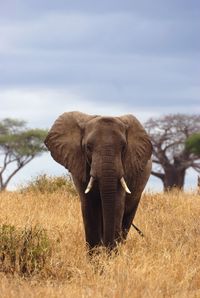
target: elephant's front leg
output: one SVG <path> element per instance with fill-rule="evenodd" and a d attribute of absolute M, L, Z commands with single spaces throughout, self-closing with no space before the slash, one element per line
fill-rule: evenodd
<path fill-rule="evenodd" d="M 83 195 L 81 199 L 81 204 L 83 220 L 84 224 L 85 232 L 86 243 L 88 244 L 89 248 L 90 249 L 91 249 L 97 246 L 101 245 L 102 237 L 102 213 L 100 196 L 98 192 L 99 191 L 92 191 L 86 195 Z"/>
<path fill-rule="evenodd" d="M 126 203 L 125 210 L 122 222 L 122 231 L 123 239 L 125 240 L 127 237 L 129 231 L 137 210 L 140 199 L 140 196 L 139 198 L 135 199 L 137 198 L 131 199 L 133 198 L 127 198 Z"/>

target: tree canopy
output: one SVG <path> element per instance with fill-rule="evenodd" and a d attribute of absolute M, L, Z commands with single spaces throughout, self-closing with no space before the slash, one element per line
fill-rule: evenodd
<path fill-rule="evenodd" d="M 0 190 L 4 190 L 7 186 L 13 176 L 22 168 L 37 156 L 41 155 L 46 149 L 43 143 L 44 139 L 47 134 L 47 130 L 37 129 L 28 129 L 25 121 L 15 119 L 5 118 L 0 123 Z M 11 164 L 14 165 L 8 175 L 8 169 Z"/>
<path fill-rule="evenodd" d="M 194 134 L 189 137 L 186 141 L 186 146 L 187 150 L 196 155 L 200 157 L 200 132 L 195 134 Z"/>
<path fill-rule="evenodd" d="M 158 118 L 152 118 L 148 120 L 145 124 L 146 129 L 150 135 L 153 146 L 153 167 L 152 174 L 160 179 L 163 183 L 165 190 L 170 189 L 174 187 L 183 188 L 185 175 L 187 169 L 191 167 L 197 170 L 200 169 L 200 163 L 199 156 L 195 155 L 185 146 L 186 140 L 192 136 L 200 131 L 200 115 L 171 114 Z"/>

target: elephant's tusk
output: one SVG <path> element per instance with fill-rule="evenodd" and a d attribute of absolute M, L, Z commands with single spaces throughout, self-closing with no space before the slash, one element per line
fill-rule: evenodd
<path fill-rule="evenodd" d="M 90 189 L 91 190 L 95 179 L 91 176 L 89 182 L 85 191 L 85 194 L 89 193 Z"/>
<path fill-rule="evenodd" d="M 123 177 L 120 179 L 120 181 L 122 186 L 126 192 L 126 193 L 131 194 L 131 192 L 128 187 Z"/>

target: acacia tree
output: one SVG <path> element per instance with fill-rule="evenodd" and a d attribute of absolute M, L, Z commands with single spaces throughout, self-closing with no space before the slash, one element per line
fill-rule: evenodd
<path fill-rule="evenodd" d="M 198 133 L 191 135 L 186 141 L 186 148 L 192 153 L 200 157 L 200 133 Z"/>
<path fill-rule="evenodd" d="M 153 146 L 153 166 L 152 175 L 162 180 L 163 185 L 165 190 L 169 190 L 175 187 L 182 189 L 184 185 L 185 174 L 187 169 L 191 167 L 197 170 L 200 169 L 200 161 L 198 156 L 190 151 L 185 145 L 186 141 L 191 135 L 200 131 L 200 115 L 194 115 L 177 114 L 173 115 L 168 115 L 158 118 L 152 119 L 154 118 L 149 119 L 145 124 L 145 126 L 151 137 L 152 142 Z"/>
<path fill-rule="evenodd" d="M 46 149 L 43 143 L 44 138 L 46 137 L 47 131 L 40 129 L 27 129 L 25 121 L 16 120 L 7 118 L 0 122 L 0 191 L 5 190 L 8 184 L 13 177 L 21 169 L 32 160 L 37 156 L 41 155 Z"/>
<path fill-rule="evenodd" d="M 186 147 L 188 151 L 189 151 L 193 154 L 200 157 L 200 133 L 196 133 L 192 135 L 186 140 Z M 197 182 L 198 192 L 200 195 L 200 176 L 197 177 Z M 196 169 L 199 173 L 200 171 L 200 166 L 198 165 L 197 165 Z"/>

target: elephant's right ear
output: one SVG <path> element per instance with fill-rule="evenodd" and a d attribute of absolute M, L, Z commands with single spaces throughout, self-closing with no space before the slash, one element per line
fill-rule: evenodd
<path fill-rule="evenodd" d="M 46 146 L 49 150 L 51 154 L 55 161 L 56 161 L 62 165 L 72 173 L 81 179 L 83 175 L 85 167 L 85 157 L 81 146 L 83 127 L 84 129 L 85 124 L 96 116 L 91 116 L 83 113 L 77 112 L 66 112 L 59 117 L 55 122 L 49 132 L 44 142 Z"/>

